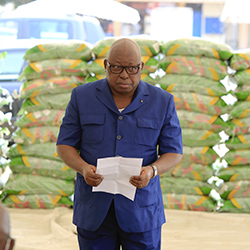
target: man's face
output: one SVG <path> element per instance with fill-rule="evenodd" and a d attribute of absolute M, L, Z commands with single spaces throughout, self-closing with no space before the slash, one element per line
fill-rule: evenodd
<path fill-rule="evenodd" d="M 106 72 L 106 76 L 113 95 L 127 95 L 132 96 L 140 81 L 141 76 L 141 72 L 144 65 L 141 61 L 141 57 L 139 53 L 132 47 L 127 47 L 119 46 L 113 50 L 108 59 L 104 61 Z M 136 66 L 134 67 L 140 66 L 137 74 L 129 74 L 125 69 L 120 73 L 116 74 L 111 72 L 110 66 L 115 66 L 113 65 L 120 66 Z"/>

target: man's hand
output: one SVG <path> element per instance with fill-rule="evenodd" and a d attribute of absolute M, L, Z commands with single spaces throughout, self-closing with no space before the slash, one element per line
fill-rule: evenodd
<path fill-rule="evenodd" d="M 96 187 L 97 186 L 103 181 L 103 176 L 98 174 L 96 174 L 96 167 L 93 165 L 87 165 L 83 167 L 83 172 L 82 174 L 85 180 L 88 185 Z"/>
<path fill-rule="evenodd" d="M 151 166 L 145 166 L 144 168 L 143 166 L 140 174 L 140 176 L 132 176 L 130 180 L 130 183 L 136 187 L 140 189 L 147 186 L 149 182 L 153 175 L 153 170 Z"/>

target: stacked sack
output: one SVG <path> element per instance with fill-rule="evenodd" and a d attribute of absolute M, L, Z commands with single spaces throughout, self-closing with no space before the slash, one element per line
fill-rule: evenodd
<path fill-rule="evenodd" d="M 222 139 L 219 132 L 229 130 L 229 125 L 222 119 L 222 115 L 229 112 L 230 108 L 222 97 L 227 95 L 227 91 L 223 83 L 228 75 L 227 61 L 232 55 L 231 48 L 225 45 L 194 38 L 195 39 L 178 39 L 161 44 L 161 52 L 163 56 L 159 63 L 160 67 L 165 73 L 158 81 L 162 88 L 174 95 L 177 112 L 182 127 L 184 156 L 182 162 L 169 173 L 161 176 L 161 180 L 163 192 L 163 197 L 166 208 L 171 208 L 191 210 L 213 211 L 222 200 L 220 196 L 221 188 L 221 182 L 217 182 L 211 181 L 211 177 L 213 177 L 215 170 L 212 166 L 219 156 L 213 146 L 220 144 Z"/>
<path fill-rule="evenodd" d="M 144 67 L 142 71 L 141 80 L 145 81 L 154 85 L 155 83 L 154 77 L 149 74 L 153 74 L 158 69 L 159 59 L 157 56 L 160 51 L 160 44 L 158 41 L 144 38 L 140 38 L 133 36 L 129 38 L 133 40 L 140 46 L 142 58 L 142 60 L 144 63 Z M 89 64 L 88 70 L 91 76 L 87 81 L 93 81 L 105 78 L 106 76 L 105 74 L 104 61 L 108 56 L 109 49 L 113 42 L 119 38 L 117 37 L 115 38 L 106 38 L 96 43 L 93 49 L 93 61 Z"/>
<path fill-rule="evenodd" d="M 45 208 L 52 208 L 58 206 L 72 206 L 72 201 L 71 197 L 74 191 L 74 181 L 76 173 L 62 162 L 56 152 L 56 142 L 60 126 L 73 88 L 86 82 L 88 63 L 91 59 L 92 46 L 86 43 L 75 41 L 61 43 L 50 43 L 38 45 L 28 50 L 24 57 L 29 63 L 22 73 L 20 78 L 25 80 L 20 90 L 21 96 L 24 100 L 20 113 L 24 114 L 20 118 L 16 123 L 18 129 L 13 136 L 15 144 L 9 149 L 8 156 L 10 159 L 10 167 L 13 173 L 4 187 L 4 198 L 3 203 L 7 206 L 12 207 Z"/>
<path fill-rule="evenodd" d="M 231 212 L 246 212 L 250 213 L 250 152 L 249 154 L 250 146 L 250 51 L 242 53 L 234 53 L 230 60 L 230 68 L 234 70 L 230 79 L 237 84 L 234 94 L 237 99 L 230 113 L 229 123 L 232 129 L 228 133 L 230 138 L 226 141 L 226 145 L 229 151 L 224 158 L 229 166 L 225 169 L 223 169 L 219 172 L 219 176 L 226 181 L 224 187 L 225 190 L 222 196 L 224 200 L 224 206 L 222 207 L 222 211 Z"/>

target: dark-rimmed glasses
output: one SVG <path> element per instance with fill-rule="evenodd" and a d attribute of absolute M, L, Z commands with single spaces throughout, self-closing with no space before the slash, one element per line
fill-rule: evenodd
<path fill-rule="evenodd" d="M 110 69 L 111 73 L 115 74 L 119 74 L 123 72 L 124 68 L 125 70 L 126 71 L 128 75 L 134 75 L 138 73 L 141 66 L 141 62 L 139 65 L 135 66 L 126 66 L 114 65 L 110 65 L 110 64 L 107 60 L 107 64 Z"/>

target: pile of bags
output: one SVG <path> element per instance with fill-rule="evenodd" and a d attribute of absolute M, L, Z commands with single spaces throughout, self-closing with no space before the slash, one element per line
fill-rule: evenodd
<path fill-rule="evenodd" d="M 230 113 L 230 118 L 228 122 L 231 128 L 228 132 L 229 138 L 226 142 L 226 145 L 229 151 L 224 158 L 228 164 L 228 167 L 219 172 L 222 178 L 226 181 L 224 186 L 225 192 L 222 196 L 224 200 L 224 206 L 222 207 L 222 211 L 231 212 L 250 212 L 250 177 L 249 173 L 250 169 L 250 156 L 249 152 L 250 148 L 250 74 L 250 52 L 246 52 L 244 53 L 234 53 L 230 60 L 229 66 L 234 71 L 231 76 L 231 80 L 237 84 L 237 86 L 233 93 L 237 99 Z"/>
<path fill-rule="evenodd" d="M 229 130 L 229 125 L 222 119 L 222 115 L 230 112 L 230 107 L 221 97 L 228 94 L 223 82 L 227 75 L 227 61 L 232 55 L 232 51 L 228 46 L 199 39 L 178 39 L 161 44 L 161 52 L 163 56 L 159 63 L 159 67 L 165 72 L 165 75 L 161 76 L 158 82 L 162 88 L 174 95 L 176 106 L 178 116 L 182 127 L 184 151 L 184 157 L 182 162 L 169 173 L 161 176 L 161 181 L 163 188 L 164 203 L 166 208 L 177 208 L 195 210 L 211 211 L 215 209 L 216 203 L 221 202 L 220 191 L 220 187 L 216 188 L 207 181 L 215 174 L 212 165 L 219 157 L 213 147 L 221 142 L 220 132 Z"/>
<path fill-rule="evenodd" d="M 58 206 L 72 206 L 72 201 L 71 197 L 74 191 L 74 182 L 76 175 L 75 171 L 66 166 L 58 156 L 56 152 L 56 142 L 59 130 L 66 107 L 69 101 L 72 89 L 77 86 L 85 83 L 88 76 L 87 68 L 88 64 L 91 59 L 92 48 L 90 44 L 79 42 L 70 42 L 66 43 L 50 43 L 36 46 L 28 50 L 25 55 L 25 58 L 29 63 L 19 78 L 25 80 L 20 90 L 20 94 L 24 101 L 20 111 L 21 117 L 16 123 L 18 130 L 14 133 L 13 138 L 15 143 L 10 148 L 8 152 L 8 156 L 10 160 L 10 167 L 13 173 L 4 187 L 4 196 L 3 203 L 10 207 L 47 208 L 52 208 Z"/>

